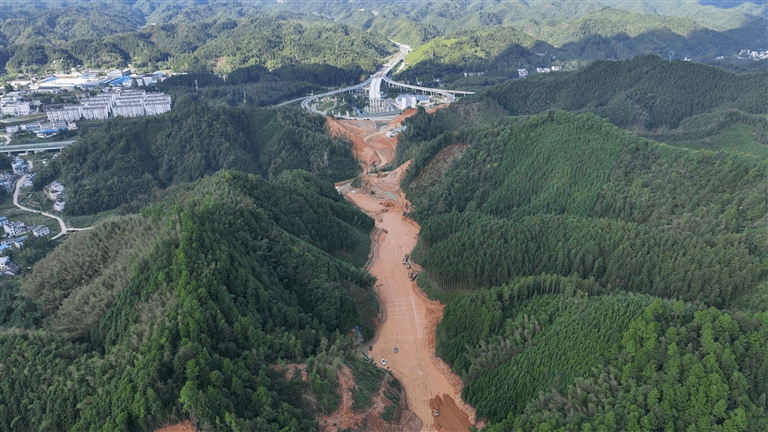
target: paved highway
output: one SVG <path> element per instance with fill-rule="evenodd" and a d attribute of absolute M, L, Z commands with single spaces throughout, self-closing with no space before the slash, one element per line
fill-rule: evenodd
<path fill-rule="evenodd" d="M 76 142 L 76 140 L 69 140 L 65 141 L 45 142 L 35 143 L 31 143 L 10 145 L 0 146 L 0 152 L 8 154 L 15 153 L 24 153 L 30 151 L 34 152 L 36 151 L 59 150 Z"/>
<path fill-rule="evenodd" d="M 360 90 L 366 87 L 375 79 L 380 82 L 390 71 L 393 67 L 405 58 L 410 51 L 410 46 L 391 41 L 399 46 L 400 52 L 388 62 L 378 71 L 371 77 L 359 84 L 352 86 L 343 88 L 320 94 L 311 96 L 308 98 L 304 98 L 301 104 L 303 108 L 317 114 L 324 114 L 324 113 L 309 106 L 320 98 L 343 93 L 352 92 L 356 90 Z M 279 106 L 297 101 L 298 100 L 293 100 L 282 103 Z"/>
<path fill-rule="evenodd" d="M 406 57 L 411 50 L 409 46 L 393 41 L 392 42 L 399 46 L 400 52 L 388 62 L 378 71 L 365 81 L 359 84 L 304 98 L 295 99 L 281 103 L 277 106 L 282 106 L 302 100 L 301 104 L 302 108 L 314 113 L 321 114 L 326 114 L 311 107 L 312 104 L 321 98 L 338 94 L 362 90 L 369 85 L 369 96 L 371 99 L 379 97 L 381 84 L 383 81 L 395 86 L 441 95 L 449 104 L 455 100 L 454 93 L 461 94 L 473 94 L 473 92 L 447 90 L 411 85 L 395 81 L 388 78 L 387 75 L 396 65 Z"/>

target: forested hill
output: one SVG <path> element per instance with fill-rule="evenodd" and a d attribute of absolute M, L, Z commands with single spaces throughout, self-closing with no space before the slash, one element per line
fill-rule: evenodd
<path fill-rule="evenodd" d="M 225 74 L 235 69 L 258 64 L 273 69 L 285 65 L 301 63 L 322 63 L 345 68 L 360 67 L 368 71 L 374 71 L 383 58 L 397 49 L 381 35 L 366 33 L 358 29 L 296 14 L 260 14 L 231 17 L 224 13 L 209 17 L 192 16 L 175 23 L 151 22 L 139 28 L 136 22 L 127 20 L 124 13 L 116 13 L 112 5 L 97 4 L 90 8 L 55 10 L 38 17 L 25 15 L 0 21 L 0 67 L 12 74 L 67 70 L 78 65 L 90 68 L 107 68 L 124 67 L 129 63 L 136 69 L 172 69 L 185 72 L 213 72 Z"/>
<path fill-rule="evenodd" d="M 768 428 L 765 350 L 768 346 L 768 198 L 768 154 L 766 150 L 764 118 L 733 109 L 720 109 L 684 119 L 685 129 L 666 134 L 708 141 L 712 150 L 691 150 L 681 138 L 675 147 L 643 139 L 591 113 L 572 113 L 555 110 L 524 116 L 508 116 L 491 93 L 431 114 L 422 111 L 408 120 L 408 129 L 401 136 L 401 157 L 414 160 L 403 183 L 422 227 L 413 258 L 425 268 L 418 281 L 430 296 L 447 302 L 443 319 L 438 327 L 436 352 L 465 380 L 463 396 L 488 422 L 489 431 L 684 430 L 763 430 Z M 568 75 L 547 81 L 552 87 L 541 95 L 568 95 Z M 749 96 L 753 88 L 723 82 L 735 92 L 725 103 Z M 694 91 L 685 106 L 709 103 Z M 609 71 L 603 81 L 609 89 L 613 84 Z M 662 81 L 672 73 L 650 75 Z M 702 127 L 707 121 L 720 124 L 710 129 Z M 659 101 L 667 86 L 659 82 Z"/>
<path fill-rule="evenodd" d="M 469 70 L 487 72 L 498 77 L 510 77 L 517 68 L 568 64 L 577 68 L 584 61 L 625 58 L 648 53 L 665 56 L 672 50 L 677 58 L 691 57 L 702 62 L 721 61 L 734 67 L 733 56 L 743 49 L 763 50 L 765 5 L 760 2 L 742 2 L 735 7 L 718 8 L 709 2 L 669 1 L 635 1 L 631 2 L 554 0 L 535 2 L 489 2 L 470 0 L 447 2 L 405 2 L 357 1 L 353 2 L 257 1 L 194 1 L 126 0 L 109 2 L 81 0 L 77 2 L 34 1 L 30 3 L 10 2 L 0 13 L 0 66 L 12 74 L 60 71 L 79 65 L 98 68 L 122 67 L 130 63 L 134 68 L 225 73 L 240 67 L 258 64 L 273 69 L 286 64 L 317 62 L 343 67 L 359 66 L 372 72 L 379 60 L 394 49 L 386 37 L 413 46 L 428 45 L 429 50 L 408 59 L 408 67 L 424 62 L 413 72 L 423 77 L 436 73 L 436 77 Z M 510 50 L 520 48 L 535 58 L 509 58 Z M 499 72 L 496 62 L 509 63 Z M 741 61 L 738 68 L 752 63 Z"/>
<path fill-rule="evenodd" d="M 716 155 L 666 147 L 637 138 L 592 115 L 578 115 L 551 111 L 520 123 L 516 117 L 490 127 L 471 128 L 439 139 L 443 148 L 469 143 L 469 147 L 436 182 L 426 184 L 417 173 L 431 168 L 417 159 L 407 179 L 417 217 L 422 221 L 421 256 L 430 274 L 447 287 L 489 287 L 506 283 L 510 278 L 548 273 L 592 278 L 602 286 L 724 306 L 765 277 L 761 264 L 768 251 L 765 245 L 767 158 L 741 155 Z M 498 234 L 482 242 L 470 241 L 491 230 Z M 708 258 L 717 255 L 717 266 L 708 265 Z"/>
<path fill-rule="evenodd" d="M 449 33 L 432 39 L 418 46 L 405 60 L 406 68 L 397 72 L 398 80 L 430 82 L 436 79 L 449 88 L 462 89 L 487 86 L 519 76 L 519 69 L 525 69 L 531 73 L 538 68 L 556 67 L 565 70 L 579 70 L 592 61 L 630 59 L 636 56 L 652 54 L 666 58 L 687 59 L 701 63 L 712 63 L 728 69 L 762 71 L 761 62 L 740 60 L 736 57 L 741 47 L 752 46 L 756 39 L 761 39 L 765 26 L 763 18 L 753 18 L 737 30 L 717 31 L 701 27 L 691 18 L 645 15 L 608 8 L 565 22 L 547 20 L 542 23 L 527 22 L 516 26 L 489 25 L 470 30 Z"/>
<path fill-rule="evenodd" d="M 481 98 L 494 100 L 514 115 L 535 113 L 554 108 L 572 111 L 579 110 L 590 111 L 622 127 L 636 126 L 642 129 L 675 128 L 683 119 L 717 108 L 733 108 L 754 114 L 765 114 L 768 110 L 768 73 L 737 74 L 714 67 L 690 62 L 676 61 L 669 62 L 655 56 L 642 56 L 626 61 L 599 61 L 580 71 L 570 73 L 542 74 L 504 84 L 487 91 Z"/>
<path fill-rule="evenodd" d="M 339 403 L 335 371 L 342 362 L 358 367 L 344 336 L 357 325 L 367 338 L 372 335 L 377 306 L 371 290 L 372 278 L 362 269 L 333 257 L 360 249 L 365 256 L 372 220 L 339 197 L 332 186 L 304 172 L 286 172 L 270 183 L 254 175 L 225 171 L 179 189 L 159 203 L 144 209 L 141 213 L 115 218 L 70 238 L 39 263 L 24 282 L 20 293 L 28 300 L 16 311 L 3 307 L 0 332 L 0 430 L 150 430 L 182 418 L 190 418 L 203 430 L 317 430 L 316 414 L 333 410 Z M 279 365 L 288 362 L 305 362 L 309 382 L 302 382 L 300 374 L 289 380 Z"/>
<path fill-rule="evenodd" d="M 389 3 L 374 0 L 349 2 L 303 2 L 290 0 L 282 3 L 261 2 L 266 8 L 314 13 L 329 17 L 337 21 L 368 28 L 414 44 L 426 42 L 434 36 L 498 25 L 509 27 L 525 28 L 538 39 L 558 45 L 563 42 L 554 39 L 559 34 L 571 32 L 575 34 L 583 26 L 577 38 L 594 33 L 596 28 L 588 28 L 594 21 L 573 25 L 576 19 L 593 16 L 606 9 L 612 9 L 635 14 L 636 18 L 626 22 L 625 33 L 629 33 L 645 20 L 652 20 L 659 16 L 676 18 L 678 22 L 668 21 L 665 27 L 669 28 L 686 21 L 689 26 L 703 27 L 719 31 L 741 27 L 751 16 L 760 16 L 763 7 L 758 3 L 746 3 L 731 9 L 718 9 L 708 4 L 700 4 L 682 1 L 668 1 L 661 4 L 653 1 L 635 1 L 631 2 L 551 0 L 539 2 L 487 2 L 472 0 L 445 2 Z"/>
<path fill-rule="evenodd" d="M 233 169 L 273 179 L 286 170 L 301 169 L 334 181 L 353 177 L 358 169 L 348 142 L 324 135 L 325 119 L 291 108 L 277 109 L 229 108 L 200 103 L 191 103 L 159 116 L 148 118 L 118 118 L 107 121 L 103 126 L 88 133 L 41 170 L 35 179 L 35 185 L 40 188 L 57 177 L 68 187 L 67 214 L 90 214 L 128 204 L 135 200 L 145 204 L 156 191 L 178 183 L 192 181 L 222 169 Z"/>

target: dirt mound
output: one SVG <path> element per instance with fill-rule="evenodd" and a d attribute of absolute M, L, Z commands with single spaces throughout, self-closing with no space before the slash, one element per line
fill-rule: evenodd
<path fill-rule="evenodd" d="M 279 372 L 283 370 L 285 374 L 285 378 L 289 380 L 293 378 L 298 371 L 302 382 L 308 382 L 308 377 L 306 369 L 306 365 L 302 363 L 294 363 L 290 364 L 286 364 L 285 366 L 275 365 L 270 365 L 268 368 Z"/>
<path fill-rule="evenodd" d="M 378 390 L 371 398 L 371 406 L 360 410 L 352 410 L 353 400 L 352 392 L 356 387 L 352 373 L 346 365 L 343 365 L 337 373 L 340 385 L 341 402 L 338 408 L 328 416 L 320 416 L 318 419 L 321 430 L 325 432 L 336 432 L 340 430 L 362 430 L 374 432 L 418 432 L 421 428 L 421 423 L 416 415 L 406 409 L 404 392 L 400 391 L 400 403 L 395 407 L 392 422 L 385 421 L 382 416 L 394 403 L 385 396 L 385 392 L 395 392 L 390 384 L 393 379 L 391 375 L 387 374 L 379 386 Z"/>
<path fill-rule="evenodd" d="M 395 161 L 397 137 L 387 137 L 385 132 L 400 125 L 404 119 L 416 113 L 416 110 L 411 109 L 396 117 L 380 128 L 373 120 L 337 120 L 333 118 L 327 118 L 327 126 L 329 133 L 333 136 L 344 136 L 353 143 L 353 153 L 363 167 L 366 174 L 373 163 L 377 167 L 383 167 Z"/>
<path fill-rule="evenodd" d="M 433 412 L 436 429 L 446 431 L 466 431 L 472 426 L 466 413 L 460 409 L 449 395 L 445 394 L 442 396 L 437 396 L 429 401 L 429 405 Z"/>
<path fill-rule="evenodd" d="M 188 420 L 183 422 L 172 425 L 166 426 L 162 428 L 157 430 L 156 432 L 198 432 L 198 431 L 191 421 Z"/>

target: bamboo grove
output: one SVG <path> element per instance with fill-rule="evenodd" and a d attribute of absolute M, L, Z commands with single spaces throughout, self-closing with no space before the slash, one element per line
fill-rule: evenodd
<path fill-rule="evenodd" d="M 768 340 L 765 316 L 768 269 L 768 163 L 761 106 L 752 104 L 765 88 L 763 75 L 737 75 L 699 65 L 664 62 L 653 58 L 637 58 L 629 62 L 597 63 L 579 73 L 580 88 L 570 86 L 576 75 L 515 82 L 433 114 L 419 112 L 410 119 L 397 157 L 414 160 L 403 182 L 422 228 L 413 258 L 425 268 L 418 281 L 430 296 L 446 301 L 444 317 L 437 329 L 437 352 L 464 380 L 463 396 L 488 423 L 487 431 L 748 431 L 768 428 L 765 380 L 768 360 L 764 353 Z M 660 80 L 644 124 L 607 114 L 620 98 L 634 98 L 636 115 L 645 80 Z M 700 79 L 714 87 L 708 97 L 676 96 L 671 87 L 686 69 L 693 83 Z M 554 106 L 588 112 L 574 113 L 552 110 Z M 724 88 L 728 97 L 711 98 Z M 492 112 L 495 120 L 481 119 Z"/>
<path fill-rule="evenodd" d="M 190 418 L 203 430 L 311 430 L 317 427 L 315 415 L 332 411 L 338 404 L 336 371 L 342 362 L 358 363 L 343 335 L 357 326 L 370 338 L 378 308 L 370 288 L 373 280 L 365 271 L 334 256 L 357 247 L 368 253 L 367 234 L 374 221 L 342 200 L 329 184 L 305 172 L 290 172 L 271 183 L 256 176 L 228 170 L 175 191 L 139 214 L 120 217 L 71 239 L 48 255 L 25 280 L 20 292 L 29 304 L 14 315 L 5 316 L 0 337 L 0 430 L 152 430 L 174 419 Z M 287 378 L 279 365 L 288 362 L 306 363 L 308 379 Z M 14 288 L 3 283 L 3 291 Z"/>

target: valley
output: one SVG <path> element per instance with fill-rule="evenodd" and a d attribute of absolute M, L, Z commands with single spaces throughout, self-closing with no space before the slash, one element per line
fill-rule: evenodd
<path fill-rule="evenodd" d="M 271 2 L 81 0 L 59 3 L 33 1 L 0 10 L 0 106 L 7 138 L 0 165 L 0 363 L 0 431 L 275 432 L 401 432 L 768 431 L 768 48 L 765 29 L 768 6 L 761 0 L 538 2 Z M 65 126 L 58 116 L 89 113 L 113 98 L 112 115 Z M 169 101 L 148 116 L 146 101 L 109 96 L 137 92 Z M 59 129 L 56 143 L 28 144 Z"/>
<path fill-rule="evenodd" d="M 390 370 L 402 383 L 406 391 L 409 408 L 423 421 L 423 431 L 452 431 L 467 430 L 475 421 L 474 409 L 461 401 L 461 381 L 435 353 L 435 327 L 442 317 L 443 306 L 438 302 L 429 300 L 408 274 L 419 267 L 407 258 L 417 241 L 420 226 L 406 216 L 402 216 L 411 207 L 399 185 L 409 163 L 390 171 L 363 175 L 362 188 L 354 189 L 346 182 L 342 187 L 345 197 L 376 220 L 372 238 L 372 253 L 367 269 L 377 280 L 375 291 L 383 309 L 370 354 L 378 366 Z M 370 165 L 386 166 L 393 161 L 397 138 L 388 138 L 380 131 L 396 127 L 405 116 L 400 116 L 382 128 L 376 128 L 373 122 L 328 120 L 333 133 L 341 133 L 351 140 L 365 173 L 369 171 Z"/>

